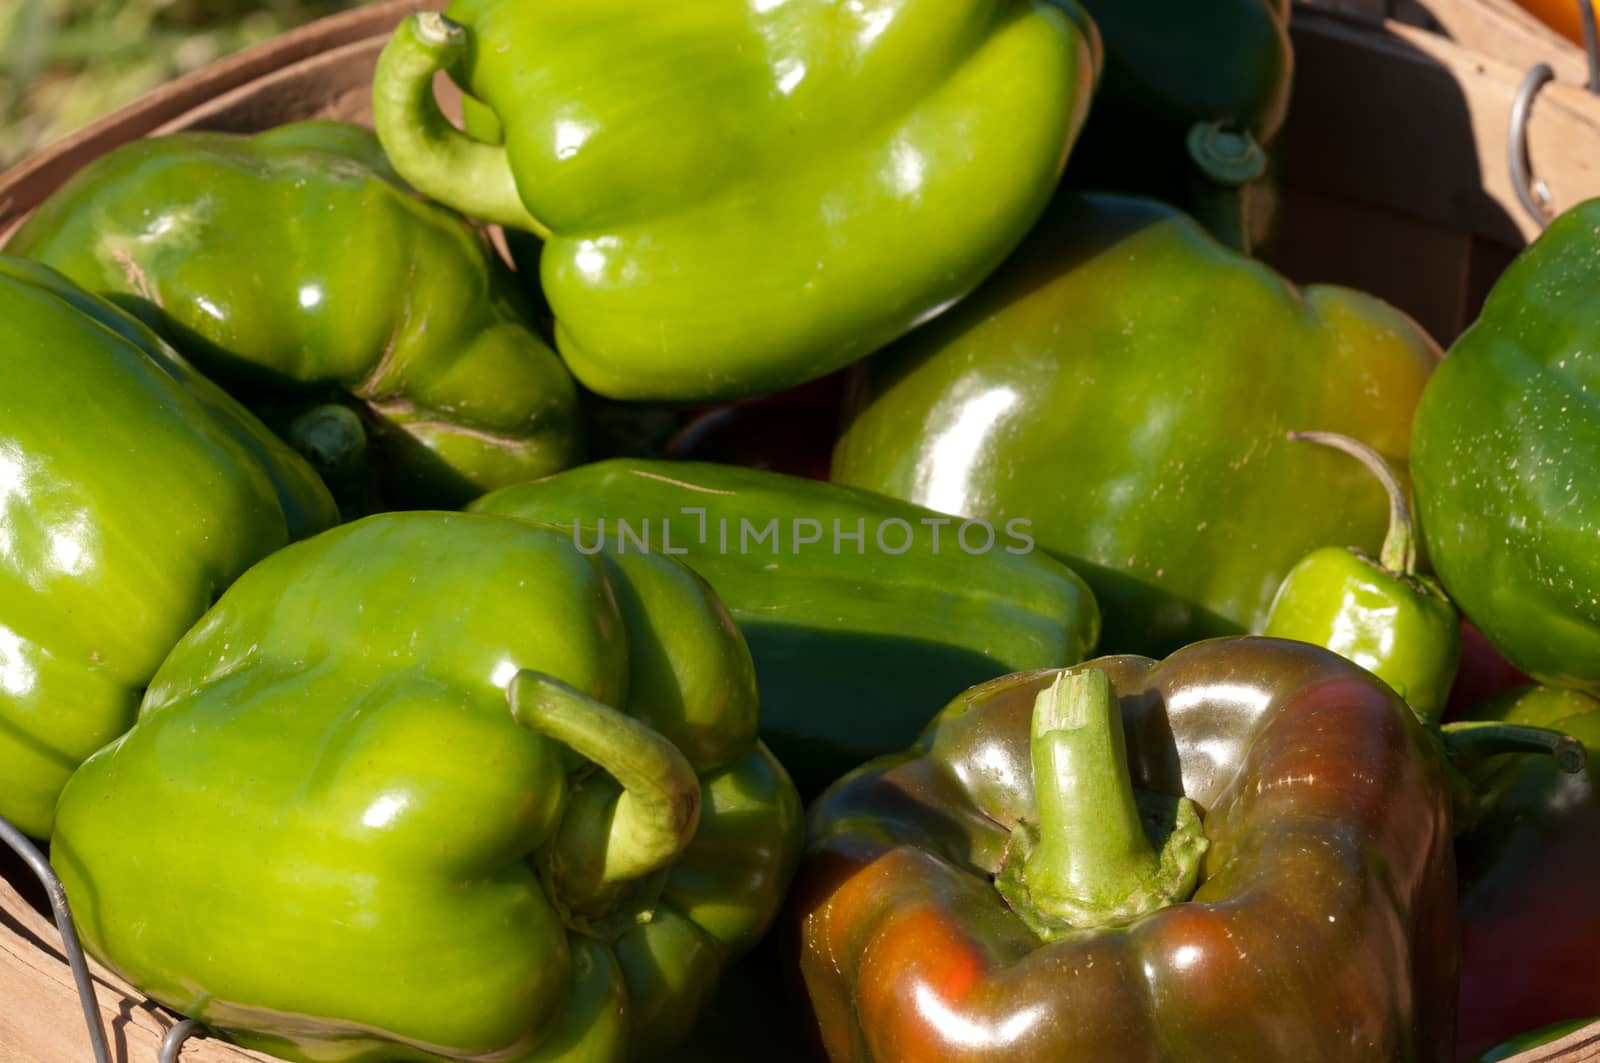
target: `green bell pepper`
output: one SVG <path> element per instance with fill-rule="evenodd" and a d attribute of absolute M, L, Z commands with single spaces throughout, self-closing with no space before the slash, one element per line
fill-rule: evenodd
<path fill-rule="evenodd" d="M 199 375 L 138 322 L 39 264 L 0 255 L 0 336 L 5 355 L 0 372 L 0 766 L 0 814 L 34 837 L 48 837 L 59 791 L 79 762 L 132 725 L 143 689 L 169 651 L 226 586 L 259 558 L 337 521 L 332 501 L 310 468 L 245 411 Z"/>
<path fill-rule="evenodd" d="M 1407 456 L 1412 411 L 1440 352 L 1406 316 L 1365 294 L 1319 285 L 1298 292 L 1270 270 L 1219 245 L 1188 217 L 1155 202 L 1124 197 L 1063 195 L 1023 250 L 972 299 L 862 367 L 849 423 L 834 453 L 834 479 L 995 524 L 1027 517 L 1040 544 L 1086 577 L 1104 613 L 1103 651 L 1161 654 L 1206 637 L 1259 630 L 1284 575 L 1308 552 L 1326 544 L 1376 550 L 1384 532 L 1381 488 L 1345 458 L 1288 442 L 1288 430 L 1309 428 L 1351 435 L 1395 460 Z"/>
<path fill-rule="evenodd" d="M 622 399 L 706 399 L 773 391 L 824 375 L 870 353 L 971 291 L 1016 246 L 1049 200 L 1087 111 L 1099 67 L 1098 35 L 1074 0 L 882 0 L 842 5 L 830 0 L 686 0 L 649 9 L 611 0 L 455 0 L 445 19 L 427 12 L 403 22 L 380 59 L 373 92 L 376 128 L 398 171 L 421 191 L 466 213 L 545 237 L 541 272 L 562 353 L 579 380 L 599 394 Z M 439 110 L 431 85 L 447 69 L 476 106 L 475 138 L 453 127 Z"/>
<path fill-rule="evenodd" d="M 1368 669 L 1400 694 L 1425 724 L 1438 725 L 1450 694 L 1461 650 L 1460 615 L 1435 580 L 1417 572 L 1416 534 L 1405 487 L 1381 456 L 1363 444 L 1339 435 L 1292 432 L 1291 439 L 1315 442 L 1357 457 L 1383 486 L 1389 498 L 1390 526 L 1378 558 L 1359 550 L 1332 546 L 1314 551 L 1293 568 L 1278 590 L 1262 634 L 1321 645 Z"/>
<path fill-rule="evenodd" d="M 1288 0 L 1223 0 L 1200 4 L 1189 0 L 1083 0 L 1101 33 L 1105 51 L 1105 76 L 1083 136 L 1069 167 L 1068 181 L 1078 185 L 1151 195 L 1185 208 L 1223 242 L 1248 251 L 1268 237 L 1276 211 L 1276 193 L 1269 170 L 1269 151 L 1287 117 L 1293 69 Z"/>
<path fill-rule="evenodd" d="M 621 459 L 588 465 L 543 480 L 494 492 L 475 503 L 474 509 L 560 526 L 587 550 L 604 541 L 621 553 L 648 551 L 678 555 L 713 585 L 748 640 L 762 694 L 762 733 L 808 797 L 866 759 L 903 747 L 922 731 L 929 709 L 970 685 L 1008 672 L 1077 663 L 1094 648 L 1099 618 L 1091 591 L 1071 570 L 1035 550 L 1023 526 L 984 529 L 882 496 L 770 472 L 710 464 Z"/>
<path fill-rule="evenodd" d="M 421 201 L 393 175 L 372 132 L 338 122 L 292 124 L 253 137 L 197 132 L 135 141 L 98 158 L 49 198 L 12 237 L 7 250 L 44 261 L 144 318 L 196 364 L 292 440 L 339 489 L 347 510 L 371 509 L 369 463 L 381 502 L 455 507 L 483 491 L 563 468 L 577 460 L 576 387 L 555 353 L 531 328 L 531 312 L 515 282 L 470 224 L 443 208 Z"/>
<path fill-rule="evenodd" d="M 373 516 L 280 552 L 248 571 L 172 653 L 149 688 L 137 725 L 75 773 L 62 798 L 51 851 L 89 949 L 153 998 L 199 1019 L 240 1044 L 309 1063 L 372 1063 L 398 1060 L 619 1061 L 667 1048 L 688 1030 L 726 963 L 760 939 L 776 912 L 798 854 L 801 808 L 787 775 L 756 738 L 758 712 L 751 660 L 735 626 L 703 581 L 666 557 L 583 555 L 564 533 L 483 515 L 425 513 Z"/>
<path fill-rule="evenodd" d="M 1435 569 L 1458 606 L 1519 669 L 1550 684 L 1600 691 L 1600 471 L 1600 321 L 1592 297 L 1600 286 L 1600 199 L 1568 210 L 1507 269 L 1492 291 L 1477 322 L 1457 341 L 1423 398 L 1416 415 L 1414 479 L 1424 542 Z"/>

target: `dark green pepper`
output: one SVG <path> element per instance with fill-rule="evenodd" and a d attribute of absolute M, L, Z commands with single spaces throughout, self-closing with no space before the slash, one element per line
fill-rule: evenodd
<path fill-rule="evenodd" d="M 1297 291 L 1271 270 L 1220 246 L 1189 218 L 1155 202 L 1124 197 L 1063 195 L 1024 248 L 972 299 L 862 366 L 847 427 L 834 453 L 833 478 L 940 510 L 998 523 L 1028 518 L 1040 546 L 1066 561 L 1090 583 L 1104 613 L 1103 650 L 1160 654 L 1205 637 L 1259 630 L 1282 579 L 1308 552 L 1327 544 L 1376 550 L 1384 533 L 1380 488 L 1350 462 L 1288 443 L 1287 431 L 1310 426 L 1355 437 L 1398 462 L 1407 456 L 1413 408 L 1439 356 L 1437 346 L 1405 315 L 1366 295 L 1326 285 Z"/>
<path fill-rule="evenodd" d="M 1447 591 L 1464 612 L 1517 667 L 1543 682 L 1600 691 L 1600 456 L 1600 314 L 1595 313 L 1594 296 L 1600 289 L 1600 199 L 1563 213 L 1498 280 L 1478 320 L 1456 343 L 1417 408 L 1414 475 L 1422 532 L 1429 557 Z"/>
<path fill-rule="evenodd" d="M 563 356 L 584 385 L 610 398 L 688 401 L 770 392 L 817 378 L 856 361 L 967 294 L 1013 250 L 1050 199 L 1087 111 L 1099 70 L 1099 40 L 1076 0 L 785 0 L 681 0 L 648 8 L 581 0 L 455 0 L 444 19 L 430 11 L 405 20 L 381 56 L 373 89 L 377 131 L 402 175 L 427 194 L 474 216 L 545 236 L 540 272 Z M 479 139 L 452 127 L 433 97 L 434 76 L 446 69 L 473 102 Z"/>
<path fill-rule="evenodd" d="M 94 161 L 53 195 L 11 238 L 7 250 L 44 261 L 145 319 L 205 371 L 292 440 L 347 497 L 346 509 L 372 508 L 359 490 L 369 448 L 383 502 L 454 507 L 491 488 L 555 471 L 577 460 L 576 387 L 557 356 L 536 333 L 517 285 L 470 223 L 420 199 L 398 182 L 372 132 L 336 122 L 309 122 L 285 126 L 253 137 L 197 132 L 134 141 Z"/>
<path fill-rule="evenodd" d="M 689 1029 L 727 963 L 757 942 L 776 913 L 798 853 L 801 807 L 785 772 L 756 739 L 758 712 L 750 658 L 736 628 L 702 579 L 663 556 L 583 556 L 565 534 L 487 515 L 408 513 L 371 517 L 278 552 L 243 576 L 170 655 L 149 688 L 135 727 L 75 773 L 62 798 L 51 851 L 89 949 L 158 1001 L 196 1017 L 242 1045 L 316 1063 L 462 1060 L 610 1063 L 666 1050 Z"/>
<path fill-rule="evenodd" d="M 1353 548 L 1325 547 L 1307 556 L 1285 577 L 1271 608 L 1262 634 L 1325 646 L 1372 672 L 1398 692 L 1426 724 L 1438 724 L 1450 693 L 1460 654 L 1460 618 L 1453 604 L 1434 580 L 1417 572 L 1416 535 L 1404 487 L 1380 454 L 1354 440 L 1325 433 L 1291 433 L 1291 439 L 1312 441 L 1348 453 L 1362 462 L 1383 485 L 1389 499 L 1390 525 L 1378 558 Z"/>
<path fill-rule="evenodd" d="M 1081 186 L 1153 195 L 1186 209 L 1223 242 L 1247 252 L 1269 236 L 1276 210 L 1276 193 L 1270 170 L 1270 150 L 1287 117 L 1293 69 L 1288 0 L 1083 0 L 1102 35 L 1105 51 L 1105 75 L 1082 140 L 1069 166 L 1068 181 Z"/>
<path fill-rule="evenodd" d="M 0 565 L 0 814 L 34 837 L 48 837 L 59 791 L 82 760 L 131 726 L 144 688 L 174 645 L 239 573 L 269 553 L 337 521 L 333 502 L 310 468 L 254 418 L 192 369 L 139 322 L 37 263 L 0 256 Z"/>
<path fill-rule="evenodd" d="M 680 556 L 715 587 L 749 641 L 763 698 L 762 734 L 809 796 L 854 766 L 914 739 L 927 721 L 928 709 L 975 682 L 1017 670 L 1074 664 L 1092 650 L 1098 634 L 1098 614 L 1089 587 L 1066 567 L 1033 549 L 1024 524 L 998 528 L 963 522 L 871 493 L 763 471 L 710 464 L 619 459 L 580 467 L 544 480 L 496 492 L 474 503 L 475 510 L 559 525 L 589 550 L 602 539 L 620 553 L 657 552 Z"/>

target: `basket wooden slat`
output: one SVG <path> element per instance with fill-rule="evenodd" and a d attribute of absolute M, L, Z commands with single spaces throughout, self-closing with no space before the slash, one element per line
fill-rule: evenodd
<path fill-rule="evenodd" d="M 1575 1032 L 1568 1036 L 1544 1046 L 1519 1054 L 1506 1063 L 1600 1063 L 1600 1023 Z"/>
<path fill-rule="evenodd" d="M 1498 272 L 1540 230 L 1519 203 L 1506 159 L 1512 100 L 1525 74 L 1524 68 L 1472 51 L 1438 35 L 1390 20 L 1379 23 L 1302 5 L 1293 21 L 1297 71 L 1291 115 L 1282 148 L 1285 204 L 1280 238 L 1267 257 L 1295 280 L 1341 283 L 1373 292 L 1409 312 L 1446 344 L 1472 321 Z M 1533 171 L 1548 184 L 1557 212 L 1600 194 L 1600 100 L 1575 84 L 1553 83 L 1537 96 L 1528 130 Z"/>
<path fill-rule="evenodd" d="M 84 1016 L 70 971 L 60 951 L 60 938 L 52 923 L 32 909 L 4 878 L 0 878 L 0 1063 L 81 1063 L 93 1059 Z M 116 1063 L 155 1063 L 162 1038 L 176 1020 L 153 1005 L 115 975 L 91 961 L 101 1018 Z M 202 1039 L 189 1042 L 182 1052 L 183 1063 L 262 1063 L 272 1058 L 213 1040 Z"/>
<path fill-rule="evenodd" d="M 317 118 L 338 118 L 371 125 L 371 75 L 387 35 L 358 39 L 296 61 L 255 80 L 222 93 L 156 128 L 153 135 L 189 130 L 253 133 L 286 121 Z"/>
<path fill-rule="evenodd" d="M 1354 16 L 1379 25 L 1390 20 L 1432 31 L 1462 47 L 1526 69 L 1542 62 L 1550 64 L 1559 78 L 1575 85 L 1584 82 L 1587 63 L 1580 49 L 1511 0 L 1298 0 L 1303 7 L 1348 16 Z"/>
<path fill-rule="evenodd" d="M 1398 0 L 1392 18 L 1426 27 L 1430 22 L 1455 44 L 1523 69 L 1528 69 L 1541 62 L 1550 64 L 1561 81 L 1576 85 L 1584 83 L 1587 75 L 1587 60 L 1580 49 L 1511 0 Z M 1427 20 L 1407 18 L 1410 9 L 1421 9 Z"/>

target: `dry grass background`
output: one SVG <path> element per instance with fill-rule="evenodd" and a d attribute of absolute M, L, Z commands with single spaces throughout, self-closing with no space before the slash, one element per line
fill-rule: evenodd
<path fill-rule="evenodd" d="M 290 27 L 356 4 L 361 0 L 0 0 L 0 169 L 168 80 Z"/>

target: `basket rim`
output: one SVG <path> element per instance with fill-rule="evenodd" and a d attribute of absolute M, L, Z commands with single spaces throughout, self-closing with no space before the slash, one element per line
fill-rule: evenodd
<path fill-rule="evenodd" d="M 256 82 L 278 70 L 329 51 L 389 33 L 410 12 L 444 9 L 444 0 L 381 0 L 299 26 L 190 72 L 137 97 L 96 121 L 47 145 L 0 172 L 0 219 L 24 215 L 74 171 L 123 142 L 150 134 L 222 96 Z"/>

